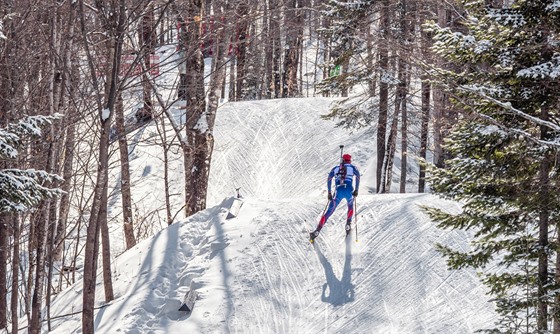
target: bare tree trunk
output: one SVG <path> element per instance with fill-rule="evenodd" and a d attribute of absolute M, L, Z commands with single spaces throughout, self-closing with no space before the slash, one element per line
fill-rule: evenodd
<path fill-rule="evenodd" d="M 168 145 L 167 135 L 165 123 L 164 118 L 162 118 L 161 127 L 161 133 L 163 149 L 164 178 L 165 205 L 166 209 L 166 217 L 167 225 L 171 225 L 173 223 L 173 219 L 171 211 L 171 207 L 169 185 L 170 185 L 169 178 L 169 151 L 170 145 Z"/>
<path fill-rule="evenodd" d="M 136 240 L 134 235 L 132 202 L 131 185 L 129 165 L 129 159 L 128 144 L 125 133 L 125 129 L 124 110 L 123 106 L 122 95 L 118 94 L 115 111 L 115 124 L 117 133 L 122 134 L 118 136 L 118 141 L 120 156 L 120 163 L 121 181 L 120 188 L 123 212 L 123 229 L 126 247 L 127 250 L 136 245 Z"/>
<path fill-rule="evenodd" d="M 52 286 L 52 282 L 54 261 L 53 254 L 55 238 L 57 232 L 56 229 L 58 220 L 56 216 L 57 209 L 54 204 L 54 200 L 51 200 L 52 204 L 50 206 L 49 222 L 48 226 L 47 235 L 46 265 L 47 267 L 46 292 L 45 303 L 47 315 L 47 325 L 48 331 L 52 331 L 51 324 L 51 312 L 50 314 L 51 306 Z"/>
<path fill-rule="evenodd" d="M 331 50 L 332 38 L 327 35 L 322 39 L 323 46 L 322 50 L 323 54 L 323 67 L 322 80 L 329 78 L 329 75 L 331 63 Z M 322 29 L 330 29 L 331 22 L 330 18 L 322 18 Z M 328 90 L 323 90 L 323 97 L 328 97 L 329 94 Z"/>
<path fill-rule="evenodd" d="M 184 156 L 185 194 L 185 215 L 189 216 L 201 210 L 205 209 L 205 198 L 199 185 L 200 179 L 202 175 L 206 158 L 204 153 L 207 149 L 205 145 L 206 143 L 205 133 L 197 125 L 206 112 L 206 107 L 204 87 L 204 64 L 201 51 L 199 47 L 201 39 L 200 25 L 193 21 L 189 26 L 189 31 L 187 47 L 187 82 L 186 93 L 187 97 L 186 116 L 186 134 L 187 142 L 181 142 Z M 202 7 L 202 3 L 198 0 L 191 0 L 187 7 L 187 13 L 188 17 L 203 16 Z"/>
<path fill-rule="evenodd" d="M 273 84 L 273 49 L 271 41 L 272 41 L 272 27 L 273 13 L 269 10 L 268 5 L 268 1 L 263 3 L 264 8 L 263 15 L 263 29 L 262 33 L 264 37 L 265 44 L 264 51 L 264 63 L 265 61 L 263 79 L 262 83 L 264 91 L 262 95 L 268 99 L 272 98 Z"/>
<path fill-rule="evenodd" d="M 18 333 L 18 328 L 19 310 L 18 306 L 19 294 L 19 278 L 20 256 L 20 228 L 18 215 L 11 215 L 11 220 L 13 220 L 13 239 L 14 241 L 12 257 L 12 267 L 11 298 L 11 325 L 12 333 Z"/>
<path fill-rule="evenodd" d="M 53 256 L 54 260 L 64 262 L 65 241 L 67 230 L 67 223 L 70 206 L 70 192 L 72 181 L 74 156 L 75 134 L 75 122 L 71 121 L 66 125 L 66 131 L 64 147 L 64 154 L 62 170 L 62 175 L 64 180 L 60 188 L 65 192 L 60 196 L 57 228 L 55 238 L 55 248 L 53 252 Z M 72 86 L 69 90 L 72 97 L 74 93 L 74 90 Z M 61 270 L 61 278 L 63 274 Z"/>
<path fill-rule="evenodd" d="M 298 0 L 289 0 L 285 9 L 285 18 L 284 25 L 286 28 L 286 49 L 284 57 L 283 73 L 282 78 L 282 97 L 293 97 L 297 96 L 299 90 L 297 76 L 299 56 L 299 52 L 302 41 L 303 30 L 303 17 Z"/>
<path fill-rule="evenodd" d="M 556 294 L 554 299 L 553 320 L 553 334 L 560 334 L 560 295 Z M 554 282 L 555 280 L 556 285 L 560 285 L 560 252 L 556 252 Z M 555 237 L 558 243 L 560 236 Z"/>
<path fill-rule="evenodd" d="M 434 144 L 434 164 L 438 167 L 443 168 L 445 164 L 445 158 L 443 150 L 443 142 L 445 135 L 445 129 L 448 125 L 446 121 L 446 114 L 445 110 L 447 103 L 447 97 L 442 88 L 438 87 L 434 87 L 433 97 L 434 121 L 433 128 L 434 132 L 433 136 Z M 447 10 L 443 8 L 438 8 L 438 24 L 442 27 L 448 26 L 449 19 Z"/>
<path fill-rule="evenodd" d="M 87 334 L 94 333 L 95 326 L 94 321 L 94 309 L 96 282 L 97 263 L 99 251 L 99 236 L 101 227 L 107 222 L 104 213 L 107 203 L 107 193 L 109 149 L 109 138 L 111 123 L 116 103 L 119 85 L 118 78 L 125 28 L 126 4 L 125 0 L 116 1 L 108 5 L 112 8 L 98 8 L 100 17 L 104 24 L 110 38 L 106 41 L 107 49 L 107 78 L 104 89 L 100 90 L 96 76 L 85 25 L 86 18 L 83 1 L 79 2 L 80 21 L 84 47 L 86 51 L 93 86 L 97 93 L 97 106 L 101 129 L 99 145 L 97 176 L 94 188 L 94 193 L 89 222 L 86 235 L 83 288 L 82 333 Z M 107 12 L 114 13 L 109 17 L 102 17 Z M 103 3 L 95 3 L 99 6 L 103 6 Z M 100 100 L 103 95 L 104 101 Z"/>
<path fill-rule="evenodd" d="M 114 299 L 114 295 L 112 283 L 111 261 L 110 242 L 108 225 L 107 218 L 107 205 L 108 181 L 107 179 L 103 190 L 102 203 L 101 203 L 99 216 L 101 227 L 102 255 L 103 277 L 104 288 L 105 298 L 105 302 L 109 302 Z"/>
<path fill-rule="evenodd" d="M 398 59 L 399 75 L 399 80 L 400 80 L 395 97 L 395 110 L 391 124 L 389 136 L 387 142 L 384 160 L 384 164 L 381 193 L 386 193 L 391 192 L 393 163 L 396 150 L 396 145 L 398 128 L 398 124 L 404 97 L 404 91 L 403 87 L 404 83 L 402 76 L 403 67 L 404 65 L 402 59 Z"/>
<path fill-rule="evenodd" d="M 428 137 L 428 131 L 430 115 L 430 106 L 431 86 L 428 80 L 427 76 L 423 75 L 421 79 L 421 109 L 422 113 L 421 117 L 420 140 L 419 157 L 422 161 L 426 161 L 427 157 Z M 419 171 L 418 192 L 422 193 L 425 192 L 425 187 L 426 167 L 424 163 L 421 163 L 419 167 Z"/>
<path fill-rule="evenodd" d="M 368 81 L 368 93 L 371 97 L 375 96 L 377 87 L 377 80 L 375 77 L 375 60 L 376 54 L 374 46 L 374 35 L 372 31 L 372 24 L 368 24 L 366 31 L 366 39 L 367 37 L 366 46 L 366 50 L 367 56 L 366 61 L 366 65 L 370 72 L 373 77 L 372 79 Z"/>
<path fill-rule="evenodd" d="M 229 71 L 229 85 L 228 100 L 231 101 L 236 101 L 236 71 L 236 59 L 234 55 L 232 55 L 232 58 L 230 62 Z"/>
<path fill-rule="evenodd" d="M 9 221 L 7 218 L 6 214 L 0 214 L 0 329 L 4 329 L 7 328 L 7 298 L 6 300 L 7 292 L 7 268 L 8 258 L 9 240 L 8 235 L 9 231 L 8 226 Z"/>
<path fill-rule="evenodd" d="M 142 18 L 140 28 L 140 44 L 142 47 L 143 60 L 145 65 L 145 70 L 142 76 L 143 98 L 144 104 L 141 110 L 136 111 L 136 116 L 138 120 L 142 120 L 153 117 L 152 90 L 148 75 L 152 66 L 151 61 L 151 56 L 155 53 L 155 49 L 157 37 L 155 33 L 154 14 L 153 5 L 150 3 L 145 12 Z"/>
<path fill-rule="evenodd" d="M 400 189 L 401 194 L 406 192 L 406 188 L 408 164 L 407 158 L 408 154 L 408 107 L 407 98 L 411 79 L 410 62 L 411 47 L 414 43 L 414 34 L 416 23 L 416 0 L 401 0 L 400 13 L 401 18 L 400 20 L 402 38 L 398 38 L 401 42 L 400 48 L 399 71 L 399 79 L 400 83 L 398 89 L 401 96 L 401 165 Z"/>
<path fill-rule="evenodd" d="M 36 228 L 35 224 L 29 224 L 29 237 L 27 247 L 27 251 L 29 255 L 29 266 L 27 269 L 27 273 L 26 277 L 24 303 L 25 314 L 27 318 L 28 323 L 32 322 L 31 321 L 31 299 L 33 287 L 34 286 L 33 279 L 33 273 L 37 264 L 36 259 L 37 256 L 36 251 L 36 243 L 37 245 L 36 236 Z"/>
<path fill-rule="evenodd" d="M 272 93 L 273 91 L 272 97 L 277 98 L 281 97 L 281 74 L 280 76 L 281 67 L 280 63 L 281 59 L 281 53 L 282 49 L 281 42 L 280 18 L 281 20 L 280 11 L 281 5 L 279 0 L 270 0 L 270 13 L 271 17 L 270 22 L 271 39 L 270 42 L 272 45 L 272 81 L 273 85 Z"/>
<path fill-rule="evenodd" d="M 237 35 L 238 39 L 234 47 L 234 51 L 236 56 L 237 62 L 236 87 L 235 91 L 236 101 L 242 100 L 245 96 L 244 89 L 244 82 L 247 76 L 246 69 L 247 71 L 247 38 L 248 20 L 247 16 L 249 12 L 249 5 L 242 0 L 237 7 L 236 14 L 238 26 L 238 33 Z"/>
<path fill-rule="evenodd" d="M 427 153 L 429 129 L 431 98 L 431 86 L 428 75 L 425 72 L 420 75 L 421 85 L 421 120 L 420 137 L 419 158 L 423 161 L 427 161 Z M 431 54 L 430 50 L 432 37 L 430 33 L 425 31 L 425 29 L 421 29 L 420 51 L 424 59 L 428 60 L 431 59 Z M 419 167 L 419 171 L 418 192 L 423 193 L 425 190 L 426 165 L 422 162 Z M 430 5 L 428 4 L 424 4 L 420 17 L 422 22 L 426 19 L 431 16 Z"/>
<path fill-rule="evenodd" d="M 382 179 L 384 159 L 386 152 L 385 140 L 387 128 L 388 116 L 388 104 L 389 88 L 387 82 L 382 77 L 389 71 L 388 56 L 388 41 L 390 25 L 389 12 L 389 0 L 381 0 L 380 28 L 381 36 L 378 46 L 379 54 L 379 64 L 381 72 L 379 88 L 379 111 L 377 129 L 377 158 L 376 181 L 376 192 L 382 192 L 383 177 Z"/>
<path fill-rule="evenodd" d="M 400 190 L 399 188 L 400 193 L 405 193 L 406 191 L 407 172 L 408 166 L 407 158 L 408 154 L 408 117 L 407 98 L 406 87 L 403 93 L 402 101 L 401 114 L 401 163 Z M 409 85 L 406 82 L 405 85 Z"/>
<path fill-rule="evenodd" d="M 35 277 L 31 305 L 31 320 L 29 324 L 29 333 L 34 334 L 39 334 L 41 330 L 42 308 L 45 273 L 45 248 L 47 228 L 49 219 L 49 212 L 50 200 L 46 200 L 42 206 L 42 208 L 38 218 L 35 223 L 37 225 L 36 232 L 36 256 Z"/>
<path fill-rule="evenodd" d="M 546 152 L 540 164 L 539 173 L 539 201 L 541 206 L 539 214 L 539 238 L 538 247 L 539 245 L 538 268 L 537 297 L 537 331 L 543 333 L 548 330 L 548 293 L 550 283 L 548 277 L 548 258 L 550 213 L 550 179 L 549 175 L 551 170 L 551 158 L 550 152 Z M 550 121 L 548 108 L 542 105 L 540 118 L 545 121 Z M 546 126 L 541 126 L 540 133 L 541 139 L 546 140 L 548 137 L 548 130 Z"/>

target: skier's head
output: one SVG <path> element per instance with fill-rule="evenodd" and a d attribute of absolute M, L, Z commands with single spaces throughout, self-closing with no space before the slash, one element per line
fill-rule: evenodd
<path fill-rule="evenodd" d="M 352 158 L 350 154 L 345 154 L 342 156 L 343 162 L 348 163 L 350 163 Z"/>

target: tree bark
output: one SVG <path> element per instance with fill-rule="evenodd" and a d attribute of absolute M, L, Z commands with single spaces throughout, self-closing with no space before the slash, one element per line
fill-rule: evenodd
<path fill-rule="evenodd" d="M 46 200 L 42 206 L 42 208 L 37 220 L 34 222 L 37 226 L 36 231 L 36 256 L 35 277 L 31 303 L 31 317 L 29 325 L 29 333 L 34 334 L 39 334 L 41 331 L 42 309 L 45 275 L 45 248 L 47 228 L 49 219 L 49 212 L 50 200 Z"/>
<path fill-rule="evenodd" d="M 537 330 L 543 333 L 548 330 L 548 293 L 549 289 L 548 266 L 550 211 L 549 205 L 550 201 L 550 179 L 549 175 L 551 170 L 551 161 L 550 152 L 546 152 L 540 164 L 539 172 L 538 176 L 540 205 L 539 220 L 539 244 L 537 295 Z M 550 121 L 548 108 L 542 105 L 540 118 L 545 121 Z M 546 140 L 548 136 L 548 128 L 545 126 L 540 126 L 540 139 Z"/>
<path fill-rule="evenodd" d="M 284 25 L 287 29 L 286 34 L 286 49 L 284 59 L 282 81 L 282 97 L 293 97 L 297 96 L 299 91 L 298 86 L 298 78 L 297 78 L 299 58 L 299 52 L 302 41 L 303 29 L 303 17 L 298 0 L 289 0 L 285 9 L 285 18 Z"/>
<path fill-rule="evenodd" d="M 114 299 L 114 295 L 112 283 L 111 261 L 110 242 L 108 224 L 107 217 L 108 183 L 107 179 L 103 191 L 102 202 L 100 206 L 100 211 L 99 216 L 101 227 L 102 254 L 103 278 L 105 298 L 105 302 L 109 302 Z"/>
<path fill-rule="evenodd" d="M 247 43 L 248 21 L 249 5 L 242 0 L 237 7 L 236 14 L 238 26 L 237 40 L 234 47 L 237 63 L 236 86 L 235 90 L 236 102 L 245 98 L 244 85 L 247 75 L 246 71 L 247 69 Z"/>
<path fill-rule="evenodd" d="M 268 7 L 269 6 L 267 2 L 262 3 L 264 7 L 263 16 L 263 29 L 262 33 L 264 37 L 265 44 L 264 51 L 264 71 L 262 83 L 263 87 L 263 91 L 262 96 L 268 99 L 272 98 L 273 86 L 273 49 L 271 41 L 273 32 L 272 31 L 272 18 L 273 14 Z"/>
<path fill-rule="evenodd" d="M 87 334 L 94 333 L 95 326 L 94 321 L 94 308 L 96 284 L 97 263 L 99 252 L 100 228 L 107 222 L 104 218 L 107 202 L 107 193 L 109 150 L 109 134 L 119 88 L 118 76 L 125 30 L 126 0 L 116 0 L 109 4 L 110 9 L 99 8 L 99 15 L 109 12 L 115 14 L 108 17 L 100 17 L 110 38 L 106 41 L 107 49 L 107 72 L 106 83 L 103 90 L 100 90 L 96 76 L 85 25 L 86 16 L 84 12 L 83 0 L 79 4 L 81 29 L 93 86 L 97 93 L 98 111 L 100 126 L 100 132 L 97 175 L 94 187 L 93 201 L 86 234 L 83 288 L 82 333 Z M 101 7 L 104 3 L 95 3 Z"/>
<path fill-rule="evenodd" d="M 272 97 L 277 98 L 281 97 L 281 64 L 280 66 L 282 46 L 281 43 L 280 17 L 280 13 L 281 5 L 279 0 L 270 0 L 270 24 L 271 38 L 270 42 L 272 46 Z"/>
<path fill-rule="evenodd" d="M 400 82 L 398 88 L 398 92 L 401 96 L 401 161 L 400 193 L 406 193 L 408 162 L 408 105 L 407 100 L 411 78 L 410 64 L 411 52 L 411 47 L 414 43 L 414 39 L 416 8 L 416 0 L 401 0 L 401 5 L 400 10 L 401 16 L 400 20 L 402 38 L 398 38 L 401 42 L 398 73 Z"/>
<path fill-rule="evenodd" d="M 379 27 L 381 34 L 378 46 L 379 54 L 379 64 L 381 72 L 379 87 L 379 111 L 377 129 L 377 158 L 376 181 L 376 192 L 382 192 L 382 187 L 383 177 L 382 179 L 384 159 L 386 152 L 385 140 L 387 128 L 388 116 L 388 104 L 389 88 L 387 82 L 383 77 L 389 71 L 388 50 L 388 41 L 390 25 L 389 12 L 389 6 L 390 2 L 386 0 L 381 1 L 380 26 Z"/>
<path fill-rule="evenodd" d="M 125 245 L 127 250 L 136 245 L 136 240 L 134 235 L 133 220 L 132 200 L 131 181 L 130 177 L 128 143 L 125 132 L 124 108 L 121 94 L 118 95 L 115 111 L 115 124 L 117 133 L 122 134 L 118 138 L 118 143 L 120 155 L 120 175 L 121 181 L 120 188 L 123 212 L 123 232 L 125 241 Z"/>
<path fill-rule="evenodd" d="M 201 210 L 205 209 L 205 197 L 202 193 L 203 189 L 199 183 L 203 172 L 205 161 L 206 141 L 205 134 L 198 125 L 203 119 L 206 109 L 206 105 L 204 87 L 204 65 L 202 52 L 199 47 L 201 40 L 200 23 L 193 21 L 188 24 L 189 30 L 187 49 L 187 81 L 186 94 L 187 98 L 186 113 L 186 134 L 187 142 L 181 142 L 184 158 L 185 192 L 185 215 L 189 216 Z M 201 1 L 196 0 L 192 0 L 188 2 L 187 11 L 187 17 L 203 17 Z"/>
<path fill-rule="evenodd" d="M 11 325 L 12 333 L 18 333 L 18 328 L 19 310 L 18 306 L 19 294 L 19 282 L 20 254 L 20 229 L 19 220 L 17 215 L 11 215 L 11 219 L 13 219 L 13 238 L 14 242 L 12 256 L 12 263 L 11 302 Z"/>
<path fill-rule="evenodd" d="M 7 328 L 7 298 L 6 300 L 7 292 L 7 275 L 8 251 L 9 247 L 8 228 L 8 220 L 5 214 L 0 214 L 0 329 L 4 329 Z"/>

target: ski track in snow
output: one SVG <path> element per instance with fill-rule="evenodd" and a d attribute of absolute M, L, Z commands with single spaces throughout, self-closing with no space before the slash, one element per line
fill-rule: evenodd
<path fill-rule="evenodd" d="M 374 136 L 366 130 L 350 134 L 319 118 L 333 100 L 319 98 L 243 102 L 226 105 L 218 113 L 208 202 L 210 208 L 173 225 L 121 255 L 113 264 L 116 299 L 96 313 L 96 332 L 103 333 L 453 333 L 469 333 L 492 325 L 494 315 L 476 275 L 469 271 L 447 271 L 444 259 L 433 249 L 438 241 L 467 249 L 468 236 L 464 233 L 438 230 L 418 206 L 429 204 L 456 210 L 457 206 L 426 194 L 367 194 L 372 185 L 373 164 L 365 159 L 373 156 Z M 308 240 L 308 233 L 315 228 L 326 202 L 326 176 L 331 167 L 338 162 L 339 144 L 345 144 L 363 175 L 360 195 L 357 199 L 357 219 L 348 238 L 344 239 L 345 203 L 341 203 L 313 245 Z M 59 295 L 53 304 L 52 314 L 72 313 L 79 307 L 76 297 L 81 291 L 81 282 Z M 223 206 L 239 186 L 245 199 L 238 218 L 226 220 L 227 211 Z M 80 317 L 74 316 L 57 319 L 54 333 L 80 332 Z M 177 311 L 188 288 L 197 290 L 199 297 L 191 314 Z M 103 301 L 103 289 L 99 283 L 96 300 Z"/>
<path fill-rule="evenodd" d="M 252 231 L 243 253 L 233 257 L 226 255 L 227 271 L 233 281 L 229 297 L 235 299 L 233 312 L 226 314 L 218 308 L 212 319 L 228 319 L 217 327 L 198 327 L 201 332 L 256 333 L 333 333 L 346 331 L 384 333 L 469 333 L 475 330 L 470 317 L 480 311 L 475 299 L 471 305 L 465 305 L 466 299 L 461 295 L 483 293 L 474 277 L 464 273 L 446 271 L 443 261 L 431 247 L 437 239 L 452 237 L 453 232 L 442 233 L 431 227 L 427 218 L 422 216 L 417 208 L 402 208 L 400 204 L 411 205 L 410 197 L 418 197 L 418 201 L 428 203 L 431 195 L 369 195 L 362 198 L 365 208 L 358 217 L 359 235 L 371 237 L 354 242 L 354 234 L 341 243 L 344 237 L 343 220 L 335 214 L 332 222 L 328 222 L 314 245 L 309 244 L 303 220 L 314 221 L 319 214 L 319 202 L 305 205 L 298 201 L 284 201 L 277 203 L 270 201 L 248 200 L 242 210 L 255 210 L 254 218 L 246 219 L 240 217 L 225 223 L 238 225 L 236 231 Z M 231 236 L 231 243 L 241 242 L 238 238 Z M 272 208 L 283 207 L 278 212 Z"/>

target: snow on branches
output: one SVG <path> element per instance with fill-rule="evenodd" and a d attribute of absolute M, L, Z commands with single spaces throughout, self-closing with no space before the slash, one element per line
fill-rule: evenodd
<path fill-rule="evenodd" d="M 24 211 L 29 209 L 36 205 L 44 198 L 58 195 L 62 193 L 60 189 L 48 187 L 54 182 L 63 180 L 57 175 L 48 173 L 42 170 L 28 169 L 24 170 L 15 168 L 8 168 L 4 169 L 0 169 L 0 212 L 13 211 Z M 0 129 L 0 158 L 5 159 L 12 160 L 16 158 L 18 154 L 18 148 L 23 145 L 24 138 L 42 136 L 41 127 L 62 116 L 57 114 L 53 116 L 31 116 L 14 123 L 9 124 L 6 128 Z"/>

